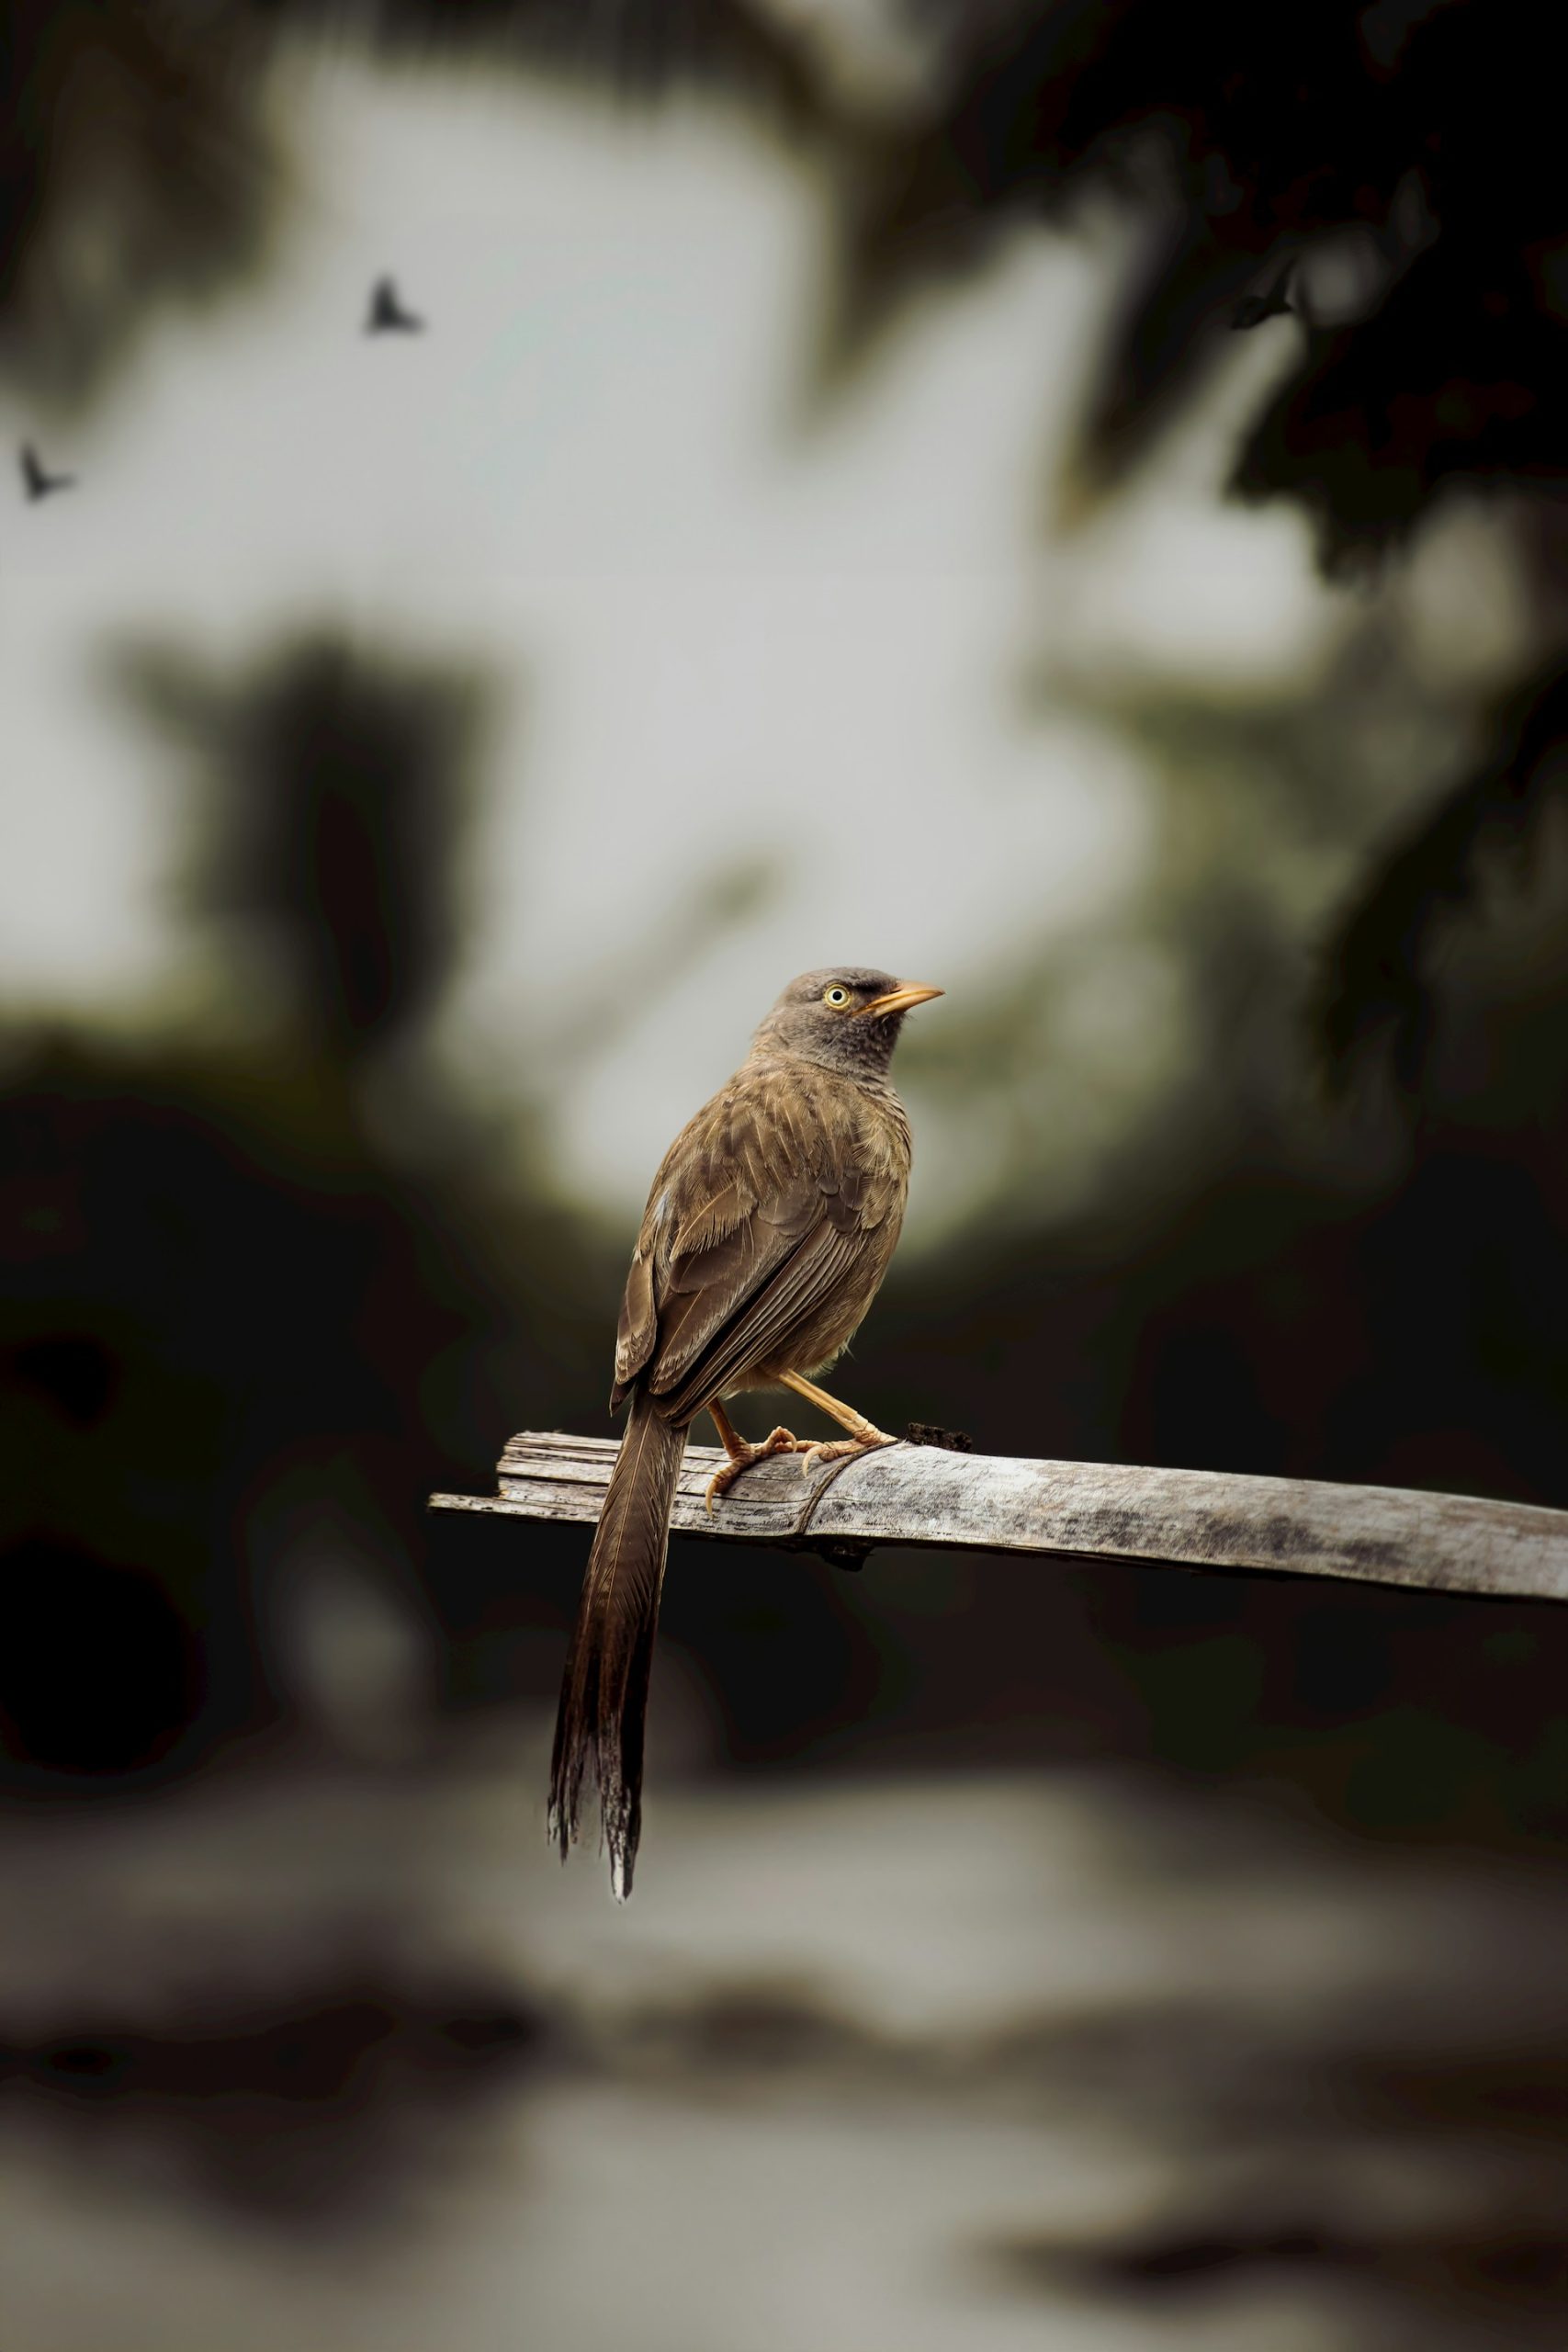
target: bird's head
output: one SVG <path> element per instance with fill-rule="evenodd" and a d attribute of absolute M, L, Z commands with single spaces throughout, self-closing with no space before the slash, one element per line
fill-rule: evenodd
<path fill-rule="evenodd" d="M 879 1076 L 886 1072 L 908 1011 L 943 993 L 941 989 L 901 980 L 885 971 L 840 966 L 807 973 L 790 982 L 756 1033 L 755 1046 L 763 1052 L 780 1050 L 853 1076 Z"/>

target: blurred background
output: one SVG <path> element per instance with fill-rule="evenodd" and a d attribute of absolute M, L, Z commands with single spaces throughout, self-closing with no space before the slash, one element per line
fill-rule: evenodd
<path fill-rule="evenodd" d="M 1545 12 L 1499 0 L 1160 9 L 1155 0 L 12 1 L 0 67 L 0 1374 L 9 1465 L 0 1501 L 0 2301 L 8 2352 L 865 2352 L 865 2346 L 1327 2352 L 1560 2344 L 1568 2293 L 1568 1617 L 1543 1607 L 1116 1568 L 877 1553 L 863 1571 L 677 1544 L 655 1672 L 643 1871 L 623 1913 L 590 1853 L 562 1873 L 542 1838 L 547 1733 L 586 1536 L 424 1514 L 431 1489 L 489 1492 L 503 1440 L 525 1426 L 602 1432 L 619 1279 L 650 1169 L 791 973 L 847 958 L 944 985 L 900 1051 L 918 1164 L 906 1241 L 852 1367 L 863 1409 L 964 1429 L 980 1449 L 1383 1482 L 1568 1506 L 1568 213 Z"/>

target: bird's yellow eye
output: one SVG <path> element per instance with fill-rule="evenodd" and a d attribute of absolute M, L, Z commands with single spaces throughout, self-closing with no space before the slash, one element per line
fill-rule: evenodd
<path fill-rule="evenodd" d="M 851 991 L 839 984 L 834 984 L 826 989 L 823 995 L 823 1001 L 829 1006 L 840 1009 L 851 1001 Z"/>

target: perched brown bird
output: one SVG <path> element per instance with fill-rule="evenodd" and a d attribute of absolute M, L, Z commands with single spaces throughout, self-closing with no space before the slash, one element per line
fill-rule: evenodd
<path fill-rule="evenodd" d="M 691 1424 L 705 1408 L 730 1459 L 707 1487 L 708 1508 L 751 1463 L 784 1450 L 803 1453 L 803 1468 L 896 1442 L 812 1382 L 846 1347 L 879 1289 L 900 1232 L 911 1161 L 908 1122 L 887 1072 L 906 1012 L 943 991 L 865 969 L 824 969 L 793 980 L 757 1031 L 747 1061 L 675 1139 L 656 1174 L 632 1259 L 619 1325 L 612 1411 L 629 1399 L 628 1421 L 595 1532 L 562 1684 L 551 1769 L 549 1833 L 564 1857 L 577 1835 L 584 1771 L 593 1764 L 615 1894 L 629 1894 L 639 1836 L 643 1734 L 651 1657 L 678 1474 Z M 748 1444 L 730 1425 L 722 1400 L 746 1389 L 790 1388 L 849 1430 L 847 1439 L 818 1444 L 779 1427 L 761 1444 Z"/>

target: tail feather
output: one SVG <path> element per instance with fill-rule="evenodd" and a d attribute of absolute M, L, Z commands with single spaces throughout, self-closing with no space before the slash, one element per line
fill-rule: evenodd
<path fill-rule="evenodd" d="M 547 1833 L 564 1858 L 578 1834 L 583 1781 L 591 1763 L 596 1778 L 604 1838 L 609 1848 L 613 1890 L 622 1900 L 629 1894 L 639 1838 L 644 1728 L 653 1645 L 667 1553 L 669 1523 L 687 1431 L 671 1425 L 640 1389 L 634 1391 L 626 1434 L 611 1476 L 590 1555 L 560 1692 L 551 1770 Z"/>

